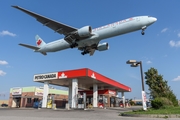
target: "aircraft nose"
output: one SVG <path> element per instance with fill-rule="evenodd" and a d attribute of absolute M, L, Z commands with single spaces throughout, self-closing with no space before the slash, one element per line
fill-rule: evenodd
<path fill-rule="evenodd" d="M 157 20 L 158 19 L 154 17 L 150 17 L 149 22 L 152 23 L 156 22 Z"/>
<path fill-rule="evenodd" d="M 152 21 L 156 22 L 157 20 L 157 18 L 153 17 L 152 16 Z"/>

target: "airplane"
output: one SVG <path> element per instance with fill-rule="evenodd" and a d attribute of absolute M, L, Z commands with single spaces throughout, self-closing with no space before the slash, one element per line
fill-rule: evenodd
<path fill-rule="evenodd" d="M 102 40 L 120 35 L 125 34 L 139 30 L 141 30 L 141 34 L 144 35 L 145 33 L 145 29 L 152 24 L 157 21 L 157 18 L 149 16 L 138 16 L 129 18 L 122 20 L 103 26 L 94 29 L 93 30 L 91 26 L 85 26 L 81 28 L 76 28 L 56 21 L 30 11 L 18 6 L 11 6 L 26 13 L 33 17 L 38 21 L 44 25 L 50 28 L 56 32 L 64 35 L 64 38 L 47 43 L 45 43 L 37 34 L 35 37 L 37 46 L 34 46 L 20 43 L 19 45 L 29 48 L 34 50 L 34 52 L 39 52 L 43 54 L 43 55 L 47 55 L 47 52 L 54 52 L 67 49 L 70 48 L 77 48 L 82 51 L 81 53 L 82 55 L 89 54 L 91 57 L 97 49 L 99 51 L 104 51 L 109 49 L 109 45 L 107 42 L 101 43 L 99 42 Z"/>

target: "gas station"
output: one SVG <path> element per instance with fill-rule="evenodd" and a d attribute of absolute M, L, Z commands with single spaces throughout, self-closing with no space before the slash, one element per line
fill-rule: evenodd
<path fill-rule="evenodd" d="M 49 85 L 55 85 L 59 86 L 68 87 L 69 88 L 68 93 L 68 102 L 67 106 L 72 109 L 77 108 L 86 108 L 86 106 L 90 104 L 94 107 L 101 107 L 102 103 L 104 106 L 109 107 L 118 106 L 116 100 L 121 99 L 122 99 L 123 105 L 125 105 L 125 97 L 124 93 L 127 92 L 131 92 L 131 88 L 118 82 L 100 74 L 88 68 L 83 68 L 81 69 L 69 70 L 49 73 L 37 74 L 34 75 L 34 82 L 39 82 L 44 84 L 43 98 L 42 103 L 42 108 L 47 108 L 47 101 L 49 93 Z M 119 94 L 117 93 L 121 93 L 121 97 L 117 95 Z M 116 106 L 112 104 L 116 102 Z"/>

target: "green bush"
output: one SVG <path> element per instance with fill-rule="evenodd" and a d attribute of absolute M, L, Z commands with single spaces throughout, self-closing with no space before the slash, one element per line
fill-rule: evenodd
<path fill-rule="evenodd" d="M 157 109 L 161 108 L 163 105 L 161 100 L 159 99 L 161 98 L 155 98 L 155 99 L 151 101 L 152 108 Z"/>
<path fill-rule="evenodd" d="M 151 101 L 152 108 L 157 109 L 171 107 L 173 107 L 173 103 L 168 99 L 164 97 L 157 97 L 159 98 L 155 98 L 155 99 Z"/>
<path fill-rule="evenodd" d="M 170 91 L 167 93 L 167 98 L 174 104 L 172 105 L 177 107 L 178 105 L 178 101 L 176 97 L 173 93 L 174 92 Z"/>

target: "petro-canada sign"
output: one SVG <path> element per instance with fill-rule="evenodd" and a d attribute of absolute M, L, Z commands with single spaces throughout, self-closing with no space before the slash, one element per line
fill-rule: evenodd
<path fill-rule="evenodd" d="M 39 81 L 48 80 L 57 79 L 58 77 L 58 73 L 56 71 L 55 73 L 51 73 L 43 74 L 34 75 L 34 81 Z"/>

